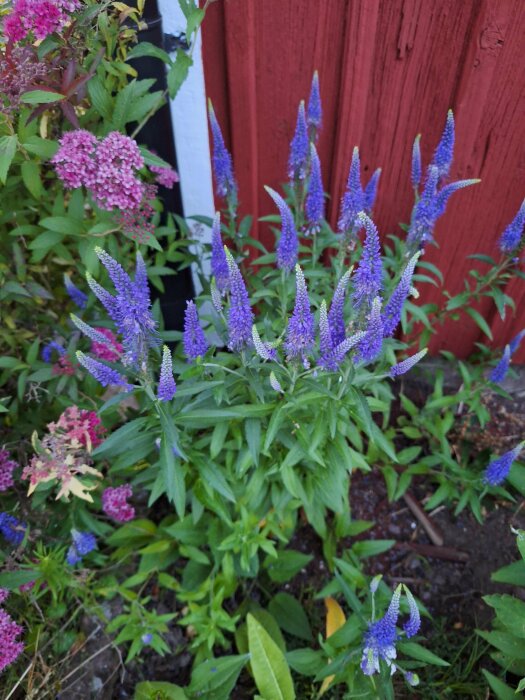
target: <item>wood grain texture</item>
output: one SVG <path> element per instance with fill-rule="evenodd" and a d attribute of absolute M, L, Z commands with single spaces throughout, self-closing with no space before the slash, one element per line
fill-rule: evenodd
<path fill-rule="evenodd" d="M 525 2 L 519 0 L 265 0 L 223 0 L 210 5 L 204 25 L 204 57 L 206 85 L 232 151 L 239 184 L 242 214 L 266 215 L 275 211 L 262 186 L 266 184 L 278 189 L 285 180 L 288 149 L 293 133 L 298 102 L 307 98 L 313 69 L 319 70 L 324 113 L 323 129 L 319 143 L 325 188 L 331 194 L 327 216 L 335 224 L 354 145 L 359 144 L 364 180 L 380 165 L 383 169 L 374 217 L 383 235 L 399 231 L 398 222 L 408 221 L 413 201 L 410 179 L 411 148 L 415 135 L 421 132 L 423 161 L 428 164 L 441 133 L 447 110 L 452 106 L 456 119 L 456 153 L 451 178 L 481 177 L 483 183 L 455 195 L 435 231 L 439 248 L 428 246 L 425 258 L 442 268 L 448 291 L 459 292 L 472 262 L 465 257 L 476 252 L 498 255 L 496 246 L 499 235 L 515 214 L 525 194 Z M 501 347 L 525 325 L 525 283 L 516 279 L 507 289 L 517 301 L 517 313 L 501 322 L 491 302 L 477 307 L 493 327 L 495 346 Z M 445 326 L 431 350 L 448 349 L 463 357 L 472 351 L 475 342 L 485 339 L 469 319 Z M 428 286 L 422 289 L 422 301 L 441 301 L 440 291 Z M 253 233 L 269 245 L 274 244 L 267 226 L 260 224 Z M 525 347 L 516 358 L 525 361 Z"/>

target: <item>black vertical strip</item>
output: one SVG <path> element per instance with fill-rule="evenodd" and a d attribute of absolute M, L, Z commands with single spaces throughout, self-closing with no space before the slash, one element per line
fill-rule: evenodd
<path fill-rule="evenodd" d="M 165 324 L 166 330 L 182 330 L 185 300 L 193 298 L 194 290 L 190 267 L 176 273 L 162 278 L 166 293 L 160 294 L 157 290 L 152 289 L 154 299 L 159 297 Z M 138 134 L 137 140 L 178 170 L 173 129 L 169 105 L 167 101 L 148 121 Z M 164 49 L 162 21 L 156 0 L 146 0 L 143 18 L 148 27 L 138 32 L 138 40 L 148 42 Z M 137 71 L 139 79 L 156 79 L 151 90 L 164 90 L 167 86 L 165 65 L 158 58 L 144 56 L 130 62 Z M 159 196 L 164 205 L 165 211 L 184 216 L 179 182 L 170 190 L 159 186 Z"/>

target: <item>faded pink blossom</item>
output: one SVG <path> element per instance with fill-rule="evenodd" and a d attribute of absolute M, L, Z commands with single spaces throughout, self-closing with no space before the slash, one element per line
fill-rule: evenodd
<path fill-rule="evenodd" d="M 119 522 L 127 522 L 131 520 L 135 517 L 135 511 L 134 507 L 125 501 L 133 495 L 132 487 L 128 484 L 117 487 L 109 487 L 105 489 L 102 495 L 102 503 L 104 512 L 110 517 Z"/>
<path fill-rule="evenodd" d="M 65 375 L 69 376 L 74 375 L 75 369 L 69 356 L 65 355 L 61 355 L 57 360 L 57 362 L 53 364 L 52 369 L 52 375 Z"/>
<path fill-rule="evenodd" d="M 169 167 L 149 166 L 151 171 L 156 174 L 156 182 L 160 185 L 168 189 L 172 189 L 173 185 L 177 182 L 179 182 L 179 177 L 177 172 L 173 169 Z"/>
<path fill-rule="evenodd" d="M 92 354 L 99 359 L 108 361 L 110 362 L 119 360 L 123 351 L 123 346 L 118 342 L 114 333 L 110 329 L 102 327 L 97 327 L 96 330 L 110 340 L 111 345 L 95 341 L 92 341 L 90 350 Z"/>
<path fill-rule="evenodd" d="M 0 608 L 0 672 L 15 661 L 23 651 L 25 645 L 21 642 L 15 639 L 22 634 L 22 627 L 12 620 L 10 616 L 4 609 Z"/>
<path fill-rule="evenodd" d="M 10 458 L 10 453 L 6 450 L 0 450 L 0 492 L 6 491 L 14 485 L 13 472 L 16 468 L 18 466 L 16 462 Z"/>
<path fill-rule="evenodd" d="M 10 591 L 4 588 L 0 588 L 0 605 L 4 603 L 7 598 L 9 597 Z"/>
<path fill-rule="evenodd" d="M 64 411 L 56 422 L 48 424 L 48 432 L 40 441 L 37 452 L 23 471 L 22 478 L 30 480 L 29 495 L 33 492 L 39 483 L 55 480 L 60 481 L 60 488 L 57 498 L 63 496 L 68 497 L 71 493 L 90 502 L 94 501 L 88 491 L 97 487 L 93 484 L 87 484 L 80 481 L 77 477 L 88 474 L 98 477 L 102 476 L 100 472 L 90 466 L 89 454 L 102 440 L 101 435 L 104 429 L 96 413 L 72 406 Z"/>
<path fill-rule="evenodd" d="M 154 214 L 153 202 L 157 195 L 157 186 L 152 184 L 145 184 L 143 199 L 140 206 L 135 209 L 124 210 L 117 215 L 117 224 L 121 226 L 124 232 L 134 240 L 136 240 L 140 243 L 146 242 L 150 236 L 154 234 L 154 226 L 151 220 Z"/>

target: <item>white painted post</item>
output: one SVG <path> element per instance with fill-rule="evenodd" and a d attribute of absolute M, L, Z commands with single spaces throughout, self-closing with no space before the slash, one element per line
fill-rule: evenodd
<path fill-rule="evenodd" d="M 175 99 L 170 101 L 170 107 L 174 132 L 183 206 L 186 218 L 193 215 L 215 216 L 209 139 L 208 132 L 206 99 L 202 53 L 202 32 L 199 31 L 193 54 L 193 64 Z M 176 35 L 184 33 L 186 26 L 186 20 L 176 0 L 159 0 L 159 7 L 165 33 Z M 190 228 L 204 242 L 211 242 L 211 232 L 196 222 L 188 221 Z M 196 292 L 200 293 L 201 289 L 194 269 L 193 276 Z M 204 263 L 205 272 L 209 274 L 209 260 Z"/>

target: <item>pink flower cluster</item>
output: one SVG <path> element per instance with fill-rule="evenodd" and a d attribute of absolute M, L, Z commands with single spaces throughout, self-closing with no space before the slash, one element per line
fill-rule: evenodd
<path fill-rule="evenodd" d="M 78 445 L 86 447 L 90 450 L 98 446 L 102 441 L 101 433 L 105 432 L 100 420 L 95 412 L 81 409 L 74 405 L 67 408 L 60 416 L 56 423 L 49 423 L 47 427 L 50 434 L 55 435 L 60 435 L 64 441 L 70 443 L 74 448 Z"/>
<path fill-rule="evenodd" d="M 160 185 L 168 189 L 172 189 L 173 185 L 179 181 L 179 177 L 177 172 L 173 169 L 168 167 L 150 166 L 151 171 L 156 174 L 156 182 Z"/>
<path fill-rule="evenodd" d="M 102 495 L 102 504 L 104 513 L 118 522 L 127 522 L 131 520 L 135 517 L 135 511 L 134 507 L 125 501 L 133 495 L 132 487 L 128 484 L 117 487 L 109 487 L 105 489 Z"/>
<path fill-rule="evenodd" d="M 15 113 L 19 107 L 21 95 L 30 89 L 31 85 L 42 79 L 47 74 L 47 65 L 43 62 L 39 62 L 36 53 L 31 47 L 20 45 L 8 46 L 0 55 L 0 111 L 7 113 Z"/>
<path fill-rule="evenodd" d="M 123 346 L 118 342 L 114 333 L 110 329 L 102 327 L 97 327 L 96 330 L 110 341 L 110 345 L 92 340 L 90 350 L 93 355 L 99 359 L 108 361 L 110 362 L 119 360 L 123 351 Z"/>
<path fill-rule="evenodd" d="M 83 186 L 89 189 L 97 205 L 102 209 L 110 211 L 114 208 L 125 211 L 138 209 L 143 201 L 145 186 L 135 173 L 145 165 L 136 142 L 132 139 L 117 132 L 112 132 L 99 142 L 95 136 L 87 131 L 79 129 L 65 134 L 60 141 L 60 147 L 51 162 L 55 165 L 57 174 L 67 188 L 72 189 Z"/>
<path fill-rule="evenodd" d="M 6 450 L 0 450 L 0 492 L 6 491 L 14 485 L 13 472 L 17 466 L 17 463 L 10 458 L 10 453 Z"/>
<path fill-rule="evenodd" d="M 22 634 L 22 627 L 12 620 L 9 614 L 2 608 L 0 608 L 0 672 L 2 672 L 6 667 L 14 662 L 22 652 L 24 648 L 24 644 L 16 639 Z M 2 601 L 5 600 L 5 596 Z"/>
<path fill-rule="evenodd" d="M 42 40 L 68 23 L 70 19 L 70 14 L 80 7 L 80 0 L 15 0 L 11 12 L 4 21 L 4 32 L 9 41 L 16 42 L 24 39 L 31 31 L 36 39 Z"/>
<path fill-rule="evenodd" d="M 4 588 L 0 588 L 0 605 L 3 604 L 8 597 L 9 595 L 9 590 L 8 590 Z"/>
<path fill-rule="evenodd" d="M 154 214 L 153 202 L 157 195 L 157 186 L 152 184 L 144 184 L 144 196 L 141 204 L 137 209 L 124 210 L 117 215 L 117 222 L 122 228 L 124 232 L 134 240 L 138 240 L 139 243 L 145 243 L 154 232 L 154 226 L 151 220 Z"/>

